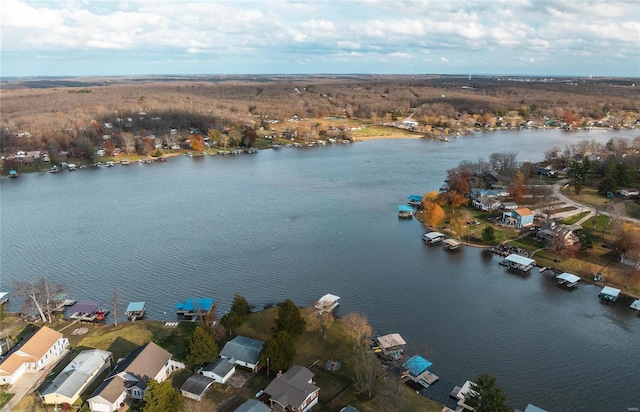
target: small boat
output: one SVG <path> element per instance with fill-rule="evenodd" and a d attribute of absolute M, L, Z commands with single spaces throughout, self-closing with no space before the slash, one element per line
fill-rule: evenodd
<path fill-rule="evenodd" d="M 167 158 L 165 157 L 160 157 L 157 159 L 161 162 L 166 162 L 167 160 Z"/>
<path fill-rule="evenodd" d="M 129 165 L 130 163 L 130 161 L 126 160 L 121 160 L 120 163 L 122 165 Z"/>
<path fill-rule="evenodd" d="M 77 166 L 74 164 L 68 164 L 67 168 L 69 171 L 73 171 L 77 170 Z"/>
<path fill-rule="evenodd" d="M 188 152 L 187 155 L 189 157 L 193 157 L 193 153 L 192 152 Z"/>
<path fill-rule="evenodd" d="M 112 167 L 114 166 L 114 162 L 112 161 L 109 161 L 105 162 L 104 166 L 107 167 Z"/>
<path fill-rule="evenodd" d="M 51 165 L 50 172 L 53 173 L 58 173 L 60 171 L 57 165 L 53 165 L 52 167 Z"/>
<path fill-rule="evenodd" d="M 20 175 L 18 173 L 15 169 L 11 169 L 8 174 L 8 177 L 11 178 L 16 178 Z"/>

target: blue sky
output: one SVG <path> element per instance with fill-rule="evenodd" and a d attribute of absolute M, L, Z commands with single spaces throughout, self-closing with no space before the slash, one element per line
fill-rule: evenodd
<path fill-rule="evenodd" d="M 419 74 L 423 73 L 600 76 L 640 77 L 640 1 L 511 0 L 507 1 L 340 1 L 161 1 L 139 0 L 129 1 L 73 0 L 53 1 L 1 0 L 0 72 L 2 77 L 17 76 L 139 75 L 146 74 L 290 74 L 337 73 Z"/>

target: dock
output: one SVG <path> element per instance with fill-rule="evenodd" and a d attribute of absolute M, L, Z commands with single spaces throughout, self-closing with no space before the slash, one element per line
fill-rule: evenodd
<path fill-rule="evenodd" d="M 317 309 L 321 312 L 330 312 L 336 309 L 339 305 L 339 301 L 340 297 L 332 294 L 326 294 L 318 300 L 314 306 Z"/>
<path fill-rule="evenodd" d="M 533 268 L 536 264 L 535 260 L 516 254 L 509 254 L 505 259 L 500 262 L 500 264 L 509 268 L 523 272 L 527 272 Z"/>
<path fill-rule="evenodd" d="M 640 312 L 640 299 L 638 299 L 631 303 L 630 307 L 632 309 Z"/>
<path fill-rule="evenodd" d="M 559 285 L 562 285 L 568 288 L 572 288 L 574 286 L 579 282 L 580 278 L 578 276 L 565 272 L 556 276 Z"/>
<path fill-rule="evenodd" d="M 143 319 L 146 309 L 146 302 L 133 302 L 129 303 L 125 313 L 128 319 L 130 319 L 133 323 L 137 319 Z"/>
<path fill-rule="evenodd" d="M 616 302 L 622 290 L 614 288 L 613 287 L 605 286 L 598 295 L 602 300 L 610 302 Z"/>
<path fill-rule="evenodd" d="M 399 218 L 403 218 L 412 219 L 413 217 L 414 211 L 412 207 L 405 205 L 399 205 L 398 208 L 398 216 Z"/>
<path fill-rule="evenodd" d="M 92 322 L 99 321 L 103 321 L 109 312 L 108 310 L 103 310 L 99 309 L 100 304 L 97 302 L 89 300 L 82 300 L 84 301 L 79 301 L 74 304 L 68 309 L 68 313 L 70 313 L 69 318 L 74 320 Z"/>
<path fill-rule="evenodd" d="M 0 305 L 7 303 L 9 300 L 9 293 L 7 292 L 0 292 Z"/>
<path fill-rule="evenodd" d="M 438 243 L 443 241 L 445 238 L 447 236 L 442 233 L 438 232 L 433 231 L 435 232 L 430 232 L 423 235 L 422 239 L 426 242 L 432 244 Z"/>
<path fill-rule="evenodd" d="M 443 240 L 444 246 L 446 248 L 449 250 L 454 250 L 458 249 L 461 245 L 461 243 L 456 240 L 450 238 L 448 239 Z"/>
<path fill-rule="evenodd" d="M 418 355 L 414 355 L 408 359 L 403 364 L 403 372 L 401 376 L 405 383 L 411 381 L 424 387 L 425 389 L 429 387 L 439 380 L 439 377 L 431 372 L 432 363 L 426 359 Z"/>
<path fill-rule="evenodd" d="M 410 195 L 408 198 L 408 205 L 416 207 L 421 207 L 422 205 L 422 196 L 418 195 Z"/>

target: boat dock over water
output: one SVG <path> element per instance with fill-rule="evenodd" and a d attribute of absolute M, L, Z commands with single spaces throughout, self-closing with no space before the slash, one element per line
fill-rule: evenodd
<path fill-rule="evenodd" d="M 444 246 L 446 248 L 450 250 L 454 250 L 458 249 L 461 245 L 461 243 L 454 239 L 449 238 L 443 240 Z"/>
<path fill-rule="evenodd" d="M 401 218 L 406 218 L 411 219 L 413 218 L 414 210 L 412 207 L 405 205 L 399 205 L 398 208 L 398 217 Z"/>
<path fill-rule="evenodd" d="M 598 295 L 602 300 L 610 302 L 616 302 L 621 292 L 621 290 L 616 288 L 605 286 Z"/>
<path fill-rule="evenodd" d="M 568 287 L 566 288 L 571 288 L 579 282 L 580 278 L 578 276 L 565 272 L 556 276 L 559 285 L 562 285 Z"/>
<path fill-rule="evenodd" d="M 125 313 L 128 318 L 133 322 L 137 319 L 142 319 L 146 311 L 146 306 L 145 302 L 131 302 L 128 306 Z"/>
<path fill-rule="evenodd" d="M 402 364 L 403 369 L 402 378 L 405 382 L 411 381 L 424 387 L 427 388 L 429 387 L 439 380 L 439 377 L 431 372 L 432 363 L 426 359 L 418 355 L 414 355 Z"/>
<path fill-rule="evenodd" d="M 424 234 L 422 238 L 425 242 L 432 244 L 438 243 L 443 241 L 446 237 L 447 236 L 442 233 L 438 232 L 431 232 Z"/>
<path fill-rule="evenodd" d="M 536 264 L 535 260 L 516 254 L 509 254 L 505 259 L 500 262 L 501 265 L 506 266 L 510 269 L 512 269 L 523 272 L 527 272 L 533 268 Z"/>

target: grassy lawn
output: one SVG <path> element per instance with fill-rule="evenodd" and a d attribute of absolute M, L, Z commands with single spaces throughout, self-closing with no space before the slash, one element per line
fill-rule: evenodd
<path fill-rule="evenodd" d="M 581 219 L 588 215 L 590 213 L 588 210 L 587 212 L 583 212 L 575 215 L 573 215 L 564 219 L 560 222 L 561 224 L 572 225 L 576 223 Z"/>
<path fill-rule="evenodd" d="M 0 408 L 7 404 L 11 399 L 14 395 L 13 393 L 9 393 L 2 391 L 0 391 Z"/>
<path fill-rule="evenodd" d="M 352 135 L 355 139 L 362 138 L 370 138 L 374 137 L 381 138 L 404 137 L 418 137 L 422 136 L 422 134 L 402 129 L 380 126 L 363 126 L 361 129 L 352 131 Z"/>

